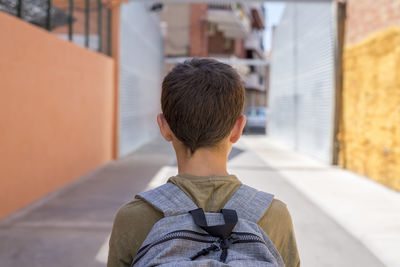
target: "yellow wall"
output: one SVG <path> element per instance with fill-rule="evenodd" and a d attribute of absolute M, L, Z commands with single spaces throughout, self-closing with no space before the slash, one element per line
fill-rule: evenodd
<path fill-rule="evenodd" d="M 111 160 L 113 151 L 114 96 L 114 61 L 108 57 L 65 41 L 39 28 L 4 13 L 0 11 L 0 35 L 2 36 L 0 44 L 0 218 L 69 183 L 94 168 Z"/>
<path fill-rule="evenodd" d="M 345 48 L 344 57 L 343 111 L 339 137 L 341 144 L 341 150 L 339 156 L 340 165 L 355 172 L 365 175 L 396 190 L 400 191 L 400 27 L 394 27 L 373 35 L 361 43 Z"/>

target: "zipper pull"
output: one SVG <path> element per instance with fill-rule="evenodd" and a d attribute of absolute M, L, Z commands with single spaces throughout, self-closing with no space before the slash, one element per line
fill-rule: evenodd
<path fill-rule="evenodd" d="M 230 246 L 232 243 L 231 239 L 225 239 L 225 238 L 220 240 L 220 246 L 219 246 L 222 251 L 221 255 L 220 256 L 220 261 L 225 263 L 226 260 L 228 255 L 228 250 Z"/>
<path fill-rule="evenodd" d="M 189 258 L 192 260 L 192 261 L 201 256 L 204 256 L 209 254 L 211 250 L 212 251 L 219 251 L 220 249 L 217 245 L 213 244 L 210 247 L 203 249 L 194 255 Z"/>

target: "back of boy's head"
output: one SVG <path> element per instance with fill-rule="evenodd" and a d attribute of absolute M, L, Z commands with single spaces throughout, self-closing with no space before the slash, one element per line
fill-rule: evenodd
<path fill-rule="evenodd" d="M 189 148 L 192 154 L 199 148 L 206 147 L 213 147 L 229 135 L 237 120 L 243 112 L 244 100 L 244 89 L 240 77 L 234 69 L 230 66 L 212 59 L 201 59 L 195 58 L 176 65 L 163 80 L 162 87 L 161 105 L 163 114 L 171 129 L 174 134 L 185 146 Z"/>

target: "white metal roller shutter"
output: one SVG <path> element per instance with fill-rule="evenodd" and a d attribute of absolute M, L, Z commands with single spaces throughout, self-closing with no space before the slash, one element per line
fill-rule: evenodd
<path fill-rule="evenodd" d="M 162 38 L 159 23 L 158 15 L 149 11 L 149 5 L 145 3 L 140 3 L 130 2 L 121 6 L 120 27 L 120 62 L 119 85 L 119 156 L 123 156 L 128 154 L 157 135 L 158 131 L 156 120 L 157 113 L 160 112 L 160 105 L 161 81 L 163 73 L 163 51 Z"/>
<path fill-rule="evenodd" d="M 281 23 L 277 28 L 273 48 L 273 55 L 271 63 L 271 94 L 270 103 L 271 111 L 269 125 L 271 137 L 295 149 L 318 158 L 328 163 L 332 162 L 332 150 L 334 118 L 335 67 L 334 62 L 334 15 L 332 2 L 322 2 L 316 3 L 304 2 L 302 3 L 288 3 Z M 295 114 L 288 120 L 283 120 L 277 114 L 289 112 Z M 286 68 L 293 71 L 293 78 L 284 77 L 281 70 Z M 282 97 L 291 99 L 282 104 Z M 289 129 L 293 129 L 293 134 L 286 133 Z M 293 36 L 287 36 L 290 31 Z M 290 91 L 284 87 L 291 87 Z"/>
<path fill-rule="evenodd" d="M 333 139 L 335 86 L 334 66 L 334 15 L 332 3 L 328 2 L 312 3 L 308 2 L 298 6 L 297 11 L 297 41 L 298 45 L 297 62 L 297 87 L 298 97 L 297 120 L 298 124 L 297 131 L 298 144 L 297 149 L 306 153 L 310 154 L 330 163 L 332 159 L 332 145 Z"/>
<path fill-rule="evenodd" d="M 277 140 L 285 143 L 291 147 L 295 147 L 295 122 L 294 97 L 295 69 L 293 49 L 294 35 L 292 18 L 294 13 L 294 9 L 287 7 L 282 17 L 281 21 L 274 34 L 274 40 L 272 47 L 271 67 L 269 101 L 268 134 Z"/>

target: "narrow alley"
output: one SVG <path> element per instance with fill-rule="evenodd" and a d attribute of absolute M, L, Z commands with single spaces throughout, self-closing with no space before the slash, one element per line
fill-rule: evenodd
<path fill-rule="evenodd" d="M 230 109 L 217 119 L 206 119 L 207 122 L 230 122 L 229 115 L 236 114 L 244 134 L 229 154 L 228 171 L 244 183 L 269 193 L 286 203 L 292 217 L 302 267 L 400 267 L 400 75 L 400 0 L 250 0 L 246 1 L 224 0 L 0 0 L 0 131 L 0 267 L 30 266 L 35 267 L 103 267 L 107 266 L 108 244 L 114 218 L 119 208 L 139 193 L 162 184 L 178 173 L 175 154 L 170 144 L 161 138 L 156 116 L 166 110 L 160 104 L 166 75 L 179 64 L 194 58 L 210 58 L 219 67 L 200 75 L 190 76 L 191 86 L 181 85 L 185 97 L 182 102 L 195 112 L 184 121 L 200 122 L 197 111 L 216 115 L 219 106 L 232 107 L 241 102 L 233 113 Z M 225 87 L 227 97 L 237 96 L 232 89 L 237 88 L 238 95 L 230 105 L 221 99 L 207 106 L 203 100 L 187 100 L 186 96 L 214 96 L 211 92 L 221 92 Z M 212 77 L 225 67 L 232 71 L 236 86 L 215 83 L 225 79 Z M 183 132 L 201 128 L 207 132 L 194 131 L 196 142 L 218 126 L 188 127 Z M 207 154 L 196 166 L 206 166 L 203 162 L 221 163 Z M 177 117 L 189 114 L 178 109 L 176 102 L 170 108 Z M 288 249 L 294 256 L 296 266 L 298 259 L 295 249 Z M 202 84 L 210 77 L 212 82 Z"/>
<path fill-rule="evenodd" d="M 237 175 L 242 182 L 270 193 L 287 204 L 292 216 L 301 258 L 302 266 L 333 266 L 337 263 L 333 259 L 341 259 L 340 266 L 398 266 L 399 262 L 395 248 L 390 248 L 389 244 L 395 245 L 400 239 L 395 222 L 399 220 L 400 208 L 400 196 L 378 184 L 344 170 L 323 164 L 316 160 L 273 144 L 264 136 L 244 136 L 232 151 L 229 166 L 230 173 Z M 159 139 L 155 139 L 130 155 L 105 165 L 87 174 L 76 182 L 55 192 L 0 222 L 0 266 L 19 266 L 28 265 L 34 267 L 61 266 L 105 266 L 108 252 L 108 237 L 110 233 L 114 216 L 119 207 L 133 198 L 135 194 L 161 184 L 177 173 L 174 155 L 168 143 Z M 377 216 L 388 219 L 385 230 L 372 219 Z M 345 191 L 358 186 L 360 199 L 353 198 Z M 360 225 L 345 223 L 349 216 L 364 223 Z M 384 211 L 378 208 L 383 202 L 387 204 Z M 356 209 L 369 207 L 370 211 Z M 369 197 L 374 206 L 367 202 Z M 379 254 L 371 253 L 381 249 Z"/>

